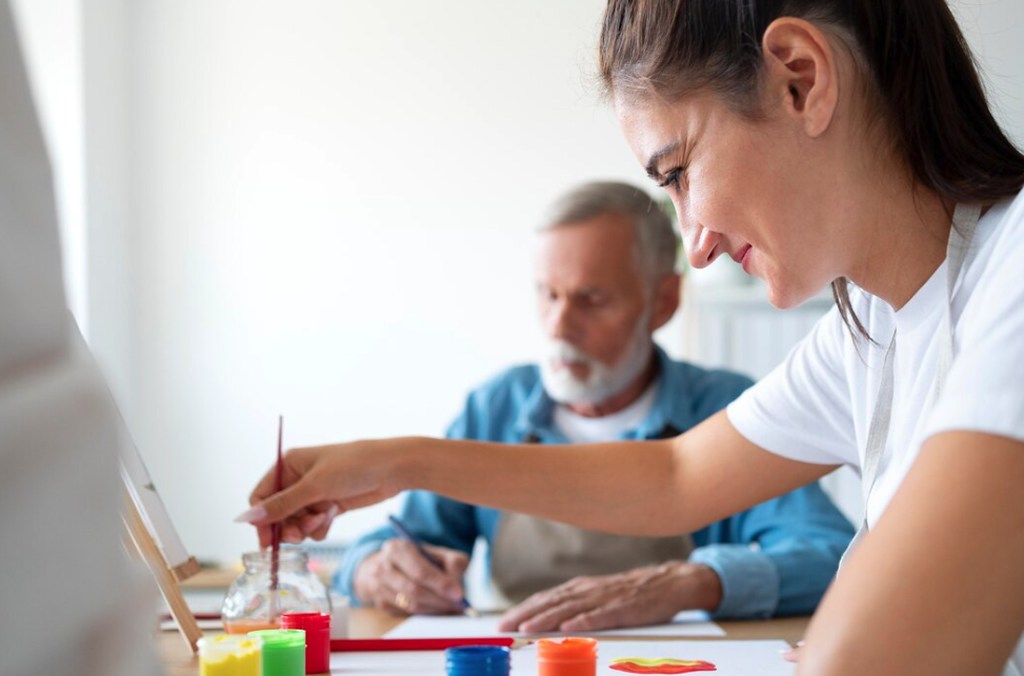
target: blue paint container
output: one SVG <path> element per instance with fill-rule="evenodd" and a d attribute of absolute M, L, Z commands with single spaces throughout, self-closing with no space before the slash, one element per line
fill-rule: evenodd
<path fill-rule="evenodd" d="M 464 646 L 445 649 L 446 672 L 447 676 L 508 676 L 510 672 L 510 652 L 508 648 L 500 646 Z"/>

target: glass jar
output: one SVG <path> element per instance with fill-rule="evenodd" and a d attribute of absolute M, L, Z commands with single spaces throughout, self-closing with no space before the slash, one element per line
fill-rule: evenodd
<path fill-rule="evenodd" d="M 299 548 L 281 548 L 279 552 L 278 587 L 275 593 L 271 588 L 271 550 L 245 553 L 242 558 L 244 570 L 229 588 L 222 606 L 222 618 L 225 632 L 234 634 L 247 633 L 254 630 L 279 628 L 280 614 L 286 612 L 331 612 L 331 604 L 325 585 L 308 569 L 309 553 Z"/>

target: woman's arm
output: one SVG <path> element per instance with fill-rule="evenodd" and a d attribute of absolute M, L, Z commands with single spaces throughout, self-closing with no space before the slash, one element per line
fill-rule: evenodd
<path fill-rule="evenodd" d="M 999 674 L 1024 630 L 1024 487 L 1024 443 L 1009 438 L 974 432 L 942 432 L 923 445 L 920 455 L 881 519 L 843 567 L 810 626 L 798 673 L 819 676 L 908 674 Z"/>
<path fill-rule="evenodd" d="M 267 472 L 249 499 L 255 507 L 239 518 L 258 525 L 262 546 L 270 542 L 269 524 L 284 519 L 284 539 L 297 542 L 307 536 L 322 537 L 333 514 L 372 504 L 407 489 L 420 488 L 466 502 L 536 515 L 583 527 L 625 534 L 656 535 L 688 532 L 821 477 L 834 467 L 793 461 L 762 450 L 739 435 L 722 411 L 683 435 L 670 440 L 558 446 L 515 445 L 417 438 L 380 440 L 291 450 L 285 455 L 284 490 L 274 496 L 274 471 Z"/>

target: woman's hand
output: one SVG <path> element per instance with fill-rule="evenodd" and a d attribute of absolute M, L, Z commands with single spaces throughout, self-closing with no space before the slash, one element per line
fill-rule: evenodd
<path fill-rule="evenodd" d="M 271 526 L 279 521 L 282 525 L 282 541 L 297 543 L 308 537 L 320 540 L 324 538 L 334 517 L 346 511 L 374 504 L 397 494 L 402 488 L 397 475 L 403 448 L 413 444 L 414 440 L 392 439 L 354 442 L 345 444 L 290 449 L 283 457 L 282 490 L 275 493 L 276 473 L 274 466 L 263 476 L 250 496 L 251 508 L 236 518 L 236 522 L 249 522 L 256 526 L 261 548 L 271 545 Z"/>

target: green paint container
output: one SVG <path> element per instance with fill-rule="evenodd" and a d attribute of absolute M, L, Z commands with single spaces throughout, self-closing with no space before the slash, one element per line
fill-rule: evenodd
<path fill-rule="evenodd" d="M 262 642 L 262 670 L 263 676 L 305 676 L 306 639 L 305 630 L 283 629 L 276 630 L 261 630 L 249 632 L 249 636 L 258 637 Z"/>

